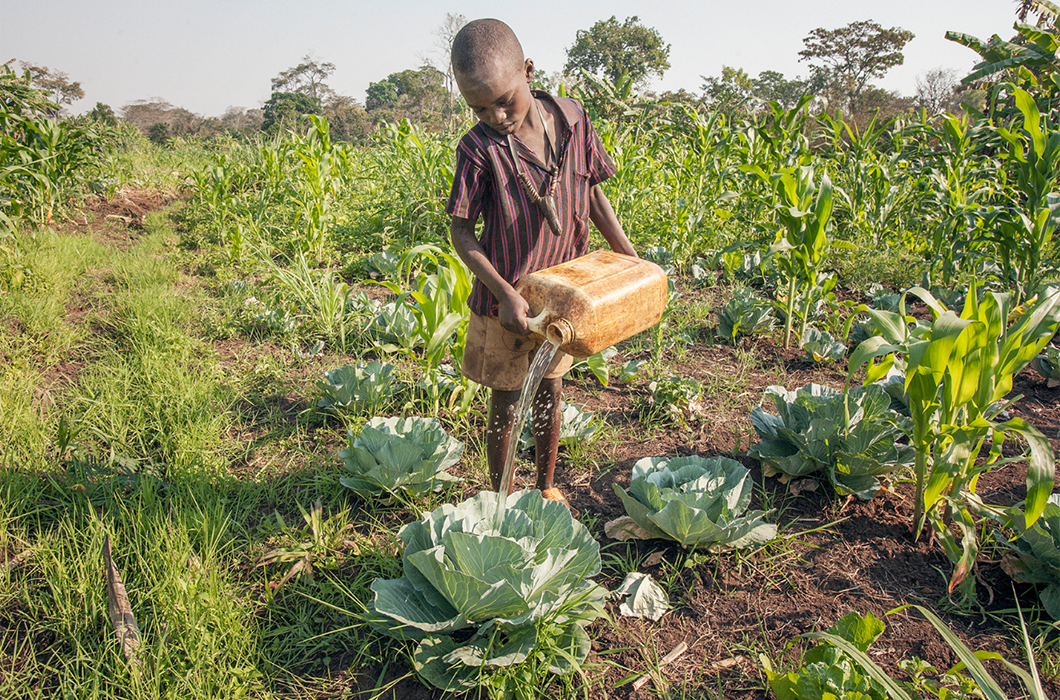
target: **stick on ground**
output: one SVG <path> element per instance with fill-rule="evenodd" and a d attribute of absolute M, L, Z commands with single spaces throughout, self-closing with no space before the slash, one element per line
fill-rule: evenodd
<path fill-rule="evenodd" d="M 659 661 L 658 668 L 660 669 L 674 661 L 687 651 L 688 647 L 687 643 L 682 641 L 678 645 Z M 648 683 L 652 678 L 651 671 L 638 678 L 633 684 L 633 689 L 638 690 Z"/>
<path fill-rule="evenodd" d="M 137 650 L 140 645 L 138 624 L 132 611 L 130 602 L 120 574 L 114 566 L 111 555 L 111 544 L 108 536 L 105 540 L 103 553 L 107 579 L 107 587 L 109 615 L 120 643 L 123 654 L 130 664 L 138 666 L 140 662 L 137 655 Z"/>

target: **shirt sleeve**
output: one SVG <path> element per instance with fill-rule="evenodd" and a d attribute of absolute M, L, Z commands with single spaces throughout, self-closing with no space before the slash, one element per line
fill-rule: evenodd
<path fill-rule="evenodd" d="M 475 221 L 481 213 L 483 199 L 490 186 L 491 176 L 483 166 L 483 160 L 473 157 L 463 140 L 457 148 L 457 156 L 450 196 L 446 206 L 446 212 L 451 215 Z"/>
<path fill-rule="evenodd" d="M 589 183 L 590 187 L 609 179 L 615 172 L 616 168 L 608 154 L 598 134 L 592 126 L 587 113 L 583 119 L 585 134 L 585 142 L 586 162 L 589 174 Z"/>

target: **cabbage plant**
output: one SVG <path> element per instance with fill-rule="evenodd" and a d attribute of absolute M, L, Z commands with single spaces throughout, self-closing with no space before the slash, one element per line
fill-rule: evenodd
<path fill-rule="evenodd" d="M 596 433 L 597 427 L 592 423 L 593 413 L 584 411 L 575 404 L 561 401 L 561 430 L 559 439 L 561 444 L 570 446 L 577 442 L 587 440 Z M 525 421 L 519 438 L 521 450 L 536 445 L 536 442 L 531 424 L 532 419 Z"/>
<path fill-rule="evenodd" d="M 1047 386 L 1050 388 L 1055 388 L 1060 385 L 1060 348 L 1055 347 L 1050 345 L 1043 349 L 1043 352 L 1031 360 L 1031 365 L 1041 376 L 1047 380 Z"/>
<path fill-rule="evenodd" d="M 654 537 L 674 540 L 686 547 L 740 548 L 769 541 L 776 536 L 777 526 L 764 521 L 766 513 L 761 511 L 747 511 L 752 495 L 752 483 L 747 469 L 730 458 L 687 456 L 672 459 L 661 457 L 642 458 L 633 465 L 629 493 L 614 483 L 615 492 L 623 502 L 627 514 L 644 530 Z"/>
<path fill-rule="evenodd" d="M 437 418 L 415 417 L 376 418 L 369 421 L 355 438 L 353 429 L 349 431 L 347 448 L 337 453 L 348 473 L 340 478 L 340 483 L 365 498 L 380 494 L 419 496 L 460 480 L 444 471 L 458 462 L 465 446 L 447 434 Z"/>
<path fill-rule="evenodd" d="M 1055 620 L 1060 620 L 1060 494 L 1052 494 L 1038 519 L 1030 528 L 1024 529 L 1019 537 L 1013 541 L 998 536 L 998 541 L 1006 544 L 1011 551 L 1002 562 L 1003 567 L 1015 580 L 1040 586 L 1039 597 L 1046 612 Z M 1014 507 L 1009 513 L 1017 525 L 1022 526 L 1025 521 L 1022 511 Z"/>
<path fill-rule="evenodd" d="M 352 411 L 365 410 L 374 413 L 393 392 L 391 373 L 394 367 L 390 364 L 372 361 L 353 365 L 345 365 L 325 373 L 323 380 L 318 382 L 317 386 L 322 395 L 317 404 L 319 409 L 334 411 Z"/>
<path fill-rule="evenodd" d="M 401 350 L 409 351 L 422 344 L 422 339 L 417 332 L 417 323 L 414 311 L 409 304 L 400 299 L 378 306 L 376 317 L 368 325 L 367 332 L 373 339 L 376 345 L 385 352 L 391 353 Z"/>
<path fill-rule="evenodd" d="M 800 346 L 805 354 L 803 359 L 808 362 L 820 364 L 833 362 L 845 356 L 846 348 L 844 343 L 836 340 L 830 333 L 820 331 L 815 328 L 809 327 L 803 334 L 800 340 Z"/>
<path fill-rule="evenodd" d="M 768 332 L 774 328 L 775 322 L 772 306 L 767 302 L 758 298 L 752 291 L 736 289 L 732 298 L 724 306 L 718 315 L 718 336 L 728 343 L 733 344 L 741 337 Z"/>
<path fill-rule="evenodd" d="M 584 627 L 603 615 L 603 601 L 608 592 L 588 578 L 600 572 L 599 545 L 563 504 L 545 500 L 537 490 L 515 492 L 507 498 L 506 507 L 498 519 L 496 493 L 485 491 L 457 505 L 446 504 L 403 527 L 398 533 L 405 545 L 403 557 L 404 576 L 395 580 L 376 579 L 371 586 L 374 596 L 368 608 L 373 625 L 390 636 L 418 641 L 413 656 L 415 669 L 424 680 L 445 691 L 460 692 L 476 686 L 487 673 L 525 661 L 534 652 L 550 658 L 550 671 L 566 674 L 585 659 L 591 646 Z"/>
<path fill-rule="evenodd" d="M 748 454 L 774 470 L 793 478 L 824 473 L 838 494 L 854 494 L 864 499 L 872 498 L 881 486 L 878 477 L 913 465 L 915 454 L 912 446 L 897 443 L 909 428 L 909 419 L 890 409 L 891 398 L 881 386 L 873 384 L 851 389 L 847 394 L 828 387 L 811 383 L 794 391 L 778 386 L 767 387 L 764 394 L 772 399 L 777 415 L 768 414 L 759 406 L 752 410 L 750 419 L 761 440 L 749 450 Z"/>

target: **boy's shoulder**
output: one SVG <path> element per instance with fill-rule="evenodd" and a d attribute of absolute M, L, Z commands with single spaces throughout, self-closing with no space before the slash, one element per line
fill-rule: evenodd
<path fill-rule="evenodd" d="M 552 95 L 543 91 L 534 90 L 530 93 L 536 97 L 552 101 L 560 110 L 568 126 L 573 130 L 576 125 L 583 120 L 587 120 L 587 116 L 585 111 L 581 104 L 576 100 L 571 98 Z"/>

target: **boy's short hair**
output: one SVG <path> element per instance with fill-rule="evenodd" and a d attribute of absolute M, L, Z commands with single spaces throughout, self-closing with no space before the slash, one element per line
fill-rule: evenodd
<path fill-rule="evenodd" d="M 524 54 L 520 43 L 511 28 L 502 21 L 494 19 L 480 19 L 471 21 L 460 30 L 454 39 L 451 52 L 451 59 L 454 72 L 465 75 L 475 75 L 483 71 L 508 64 L 521 67 L 524 62 Z"/>

